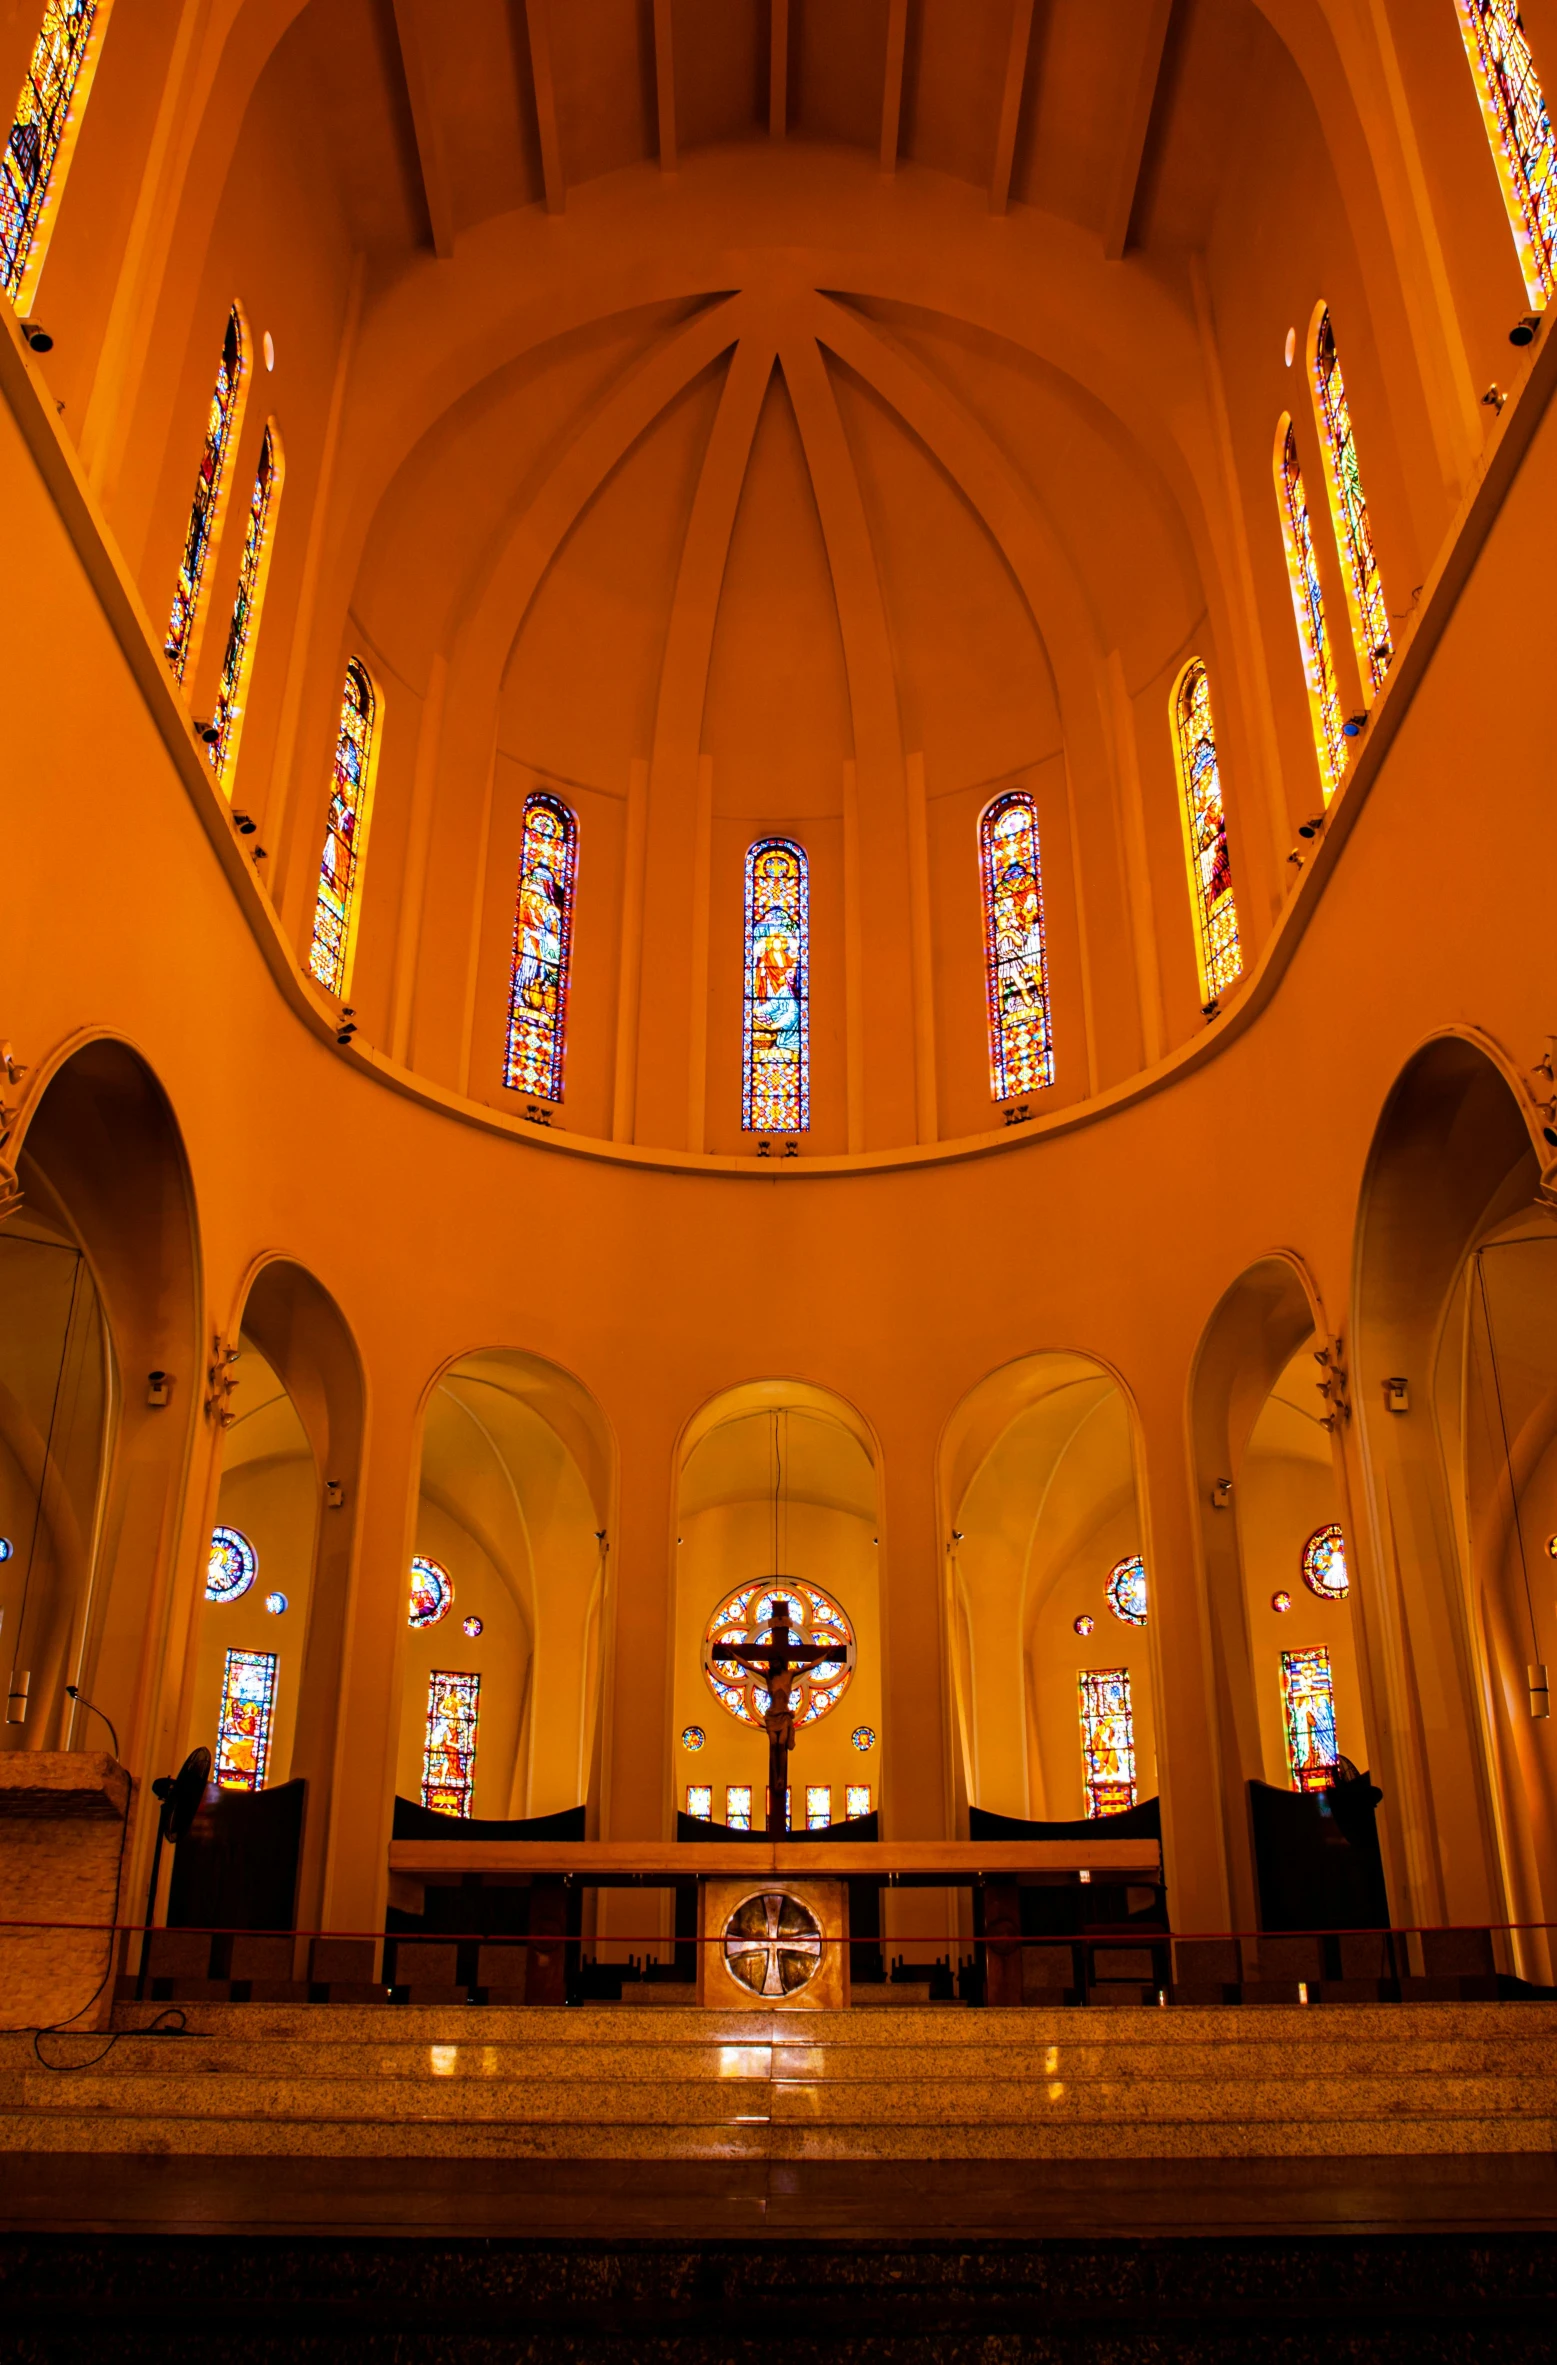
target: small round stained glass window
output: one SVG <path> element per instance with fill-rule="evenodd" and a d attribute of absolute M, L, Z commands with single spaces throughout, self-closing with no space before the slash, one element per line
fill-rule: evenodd
<path fill-rule="evenodd" d="M 1289 1611 L 1292 1605 L 1292 1598 L 1289 1591 L 1284 1590 L 1278 1590 L 1271 1596 L 1271 1608 L 1280 1614 Z"/>
<path fill-rule="evenodd" d="M 1147 1583 L 1144 1561 L 1139 1554 L 1118 1562 L 1106 1581 L 1107 1598 L 1114 1615 L 1123 1622 L 1142 1627 L 1147 1623 Z"/>
<path fill-rule="evenodd" d="M 235 1601 L 248 1592 L 256 1580 L 258 1563 L 256 1550 L 247 1537 L 235 1528 L 219 1525 L 213 1530 L 206 1576 L 205 1599 L 221 1604 Z"/>
<path fill-rule="evenodd" d="M 474 1639 L 479 1637 L 483 1631 L 483 1622 L 479 1616 L 472 1615 L 465 1618 L 462 1623 L 462 1631 L 467 1638 Z"/>
<path fill-rule="evenodd" d="M 690 1725 L 682 1730 L 681 1745 L 687 1751 L 694 1754 L 701 1751 L 706 1743 L 706 1734 L 703 1728 L 697 1725 Z"/>
<path fill-rule="evenodd" d="M 0 1563 L 7 1561 L 13 1556 L 14 1546 L 11 1540 L 5 1537 L 0 1537 Z"/>
<path fill-rule="evenodd" d="M 828 1713 L 842 1697 L 855 1671 L 856 1645 L 851 1625 L 837 1602 L 815 1585 L 779 1578 L 748 1585 L 724 1600 L 708 1623 L 701 1655 L 706 1682 L 723 1707 L 739 1721 L 760 1726 L 771 1702 L 760 1661 L 745 1665 L 737 1654 L 771 1649 L 781 1604 L 786 1605 L 790 1641 L 803 1656 L 791 1679 L 790 1698 L 797 1725 L 809 1725 Z"/>
<path fill-rule="evenodd" d="M 1085 1637 L 1091 1634 L 1094 1629 L 1095 1622 L 1090 1614 L 1083 1613 L 1074 1620 L 1074 1630 L 1078 1636 Z"/>
<path fill-rule="evenodd" d="M 1333 1523 L 1315 1532 L 1305 1545 L 1302 1560 L 1303 1579 L 1309 1590 L 1321 1599 L 1336 1601 L 1346 1599 L 1349 1591 L 1349 1578 L 1345 1555 L 1343 1531 L 1339 1525 Z"/>
<path fill-rule="evenodd" d="M 288 1598 L 283 1592 L 273 1591 L 265 1597 L 265 1608 L 271 1615 L 283 1615 L 289 1607 Z"/>
<path fill-rule="evenodd" d="M 876 1745 L 876 1735 L 873 1729 L 866 1725 L 862 1725 L 855 1728 L 851 1736 L 852 1746 L 861 1753 L 866 1753 Z"/>
<path fill-rule="evenodd" d="M 448 1614 L 453 1602 L 453 1583 L 448 1571 L 439 1563 L 429 1557 L 417 1556 L 412 1560 L 408 1623 L 413 1628 L 426 1628 L 436 1625 Z"/>

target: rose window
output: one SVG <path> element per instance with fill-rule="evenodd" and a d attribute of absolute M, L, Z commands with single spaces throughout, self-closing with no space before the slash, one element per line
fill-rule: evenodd
<path fill-rule="evenodd" d="M 836 1601 L 813 1584 L 767 1582 L 748 1585 L 725 1599 L 709 1622 L 701 1652 L 705 1680 L 723 1707 L 741 1722 L 760 1726 L 770 1704 L 764 1680 L 720 1653 L 772 1644 L 775 1602 L 789 1603 L 791 1641 L 809 1647 L 826 1646 L 827 1658 L 794 1673 L 790 1698 L 798 1726 L 813 1723 L 829 1712 L 845 1693 L 856 1666 L 856 1643 L 851 1625 Z"/>

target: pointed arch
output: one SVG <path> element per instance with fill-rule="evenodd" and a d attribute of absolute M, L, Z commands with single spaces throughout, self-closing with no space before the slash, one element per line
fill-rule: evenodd
<path fill-rule="evenodd" d="M 1035 800 L 1026 790 L 999 796 L 985 811 L 978 826 L 985 945 L 991 1086 L 996 1101 L 1053 1084 L 1054 1060 L 1044 924 L 1040 848 Z"/>
<path fill-rule="evenodd" d="M 1557 291 L 1557 152 L 1550 115 L 1516 0 L 1456 0 L 1461 29 L 1531 306 L 1542 310 Z"/>
<path fill-rule="evenodd" d="M 1346 752 L 1341 708 L 1307 501 L 1291 416 L 1283 413 L 1275 437 L 1274 472 L 1290 586 L 1307 687 L 1324 800 L 1327 805 L 1344 775 Z"/>
<path fill-rule="evenodd" d="M 336 740 L 331 793 L 317 889 L 309 959 L 309 971 L 326 990 L 344 1001 L 349 988 L 358 925 L 358 887 L 364 855 L 377 760 L 379 699 L 363 660 L 354 657 L 347 665 Z"/>
<path fill-rule="evenodd" d="M 234 302 L 227 321 L 175 591 L 163 650 L 178 680 L 183 681 L 194 654 L 204 616 L 203 594 L 219 537 L 231 460 L 239 436 L 249 377 L 248 338 L 241 306 Z"/>
<path fill-rule="evenodd" d="M 24 314 L 38 278 L 100 52 L 111 0 L 48 0 L 0 159 L 0 286 Z"/>
<path fill-rule="evenodd" d="M 272 420 L 265 427 L 248 513 L 236 596 L 228 633 L 213 721 L 210 757 L 220 786 L 230 795 L 254 659 L 273 542 L 275 519 L 284 476 L 284 458 L 278 432 Z"/>
<path fill-rule="evenodd" d="M 807 855 L 794 840 L 776 837 L 758 840 L 748 850 L 745 868 L 743 1079 L 742 1129 L 765 1134 L 797 1134 L 809 1130 L 809 887 Z"/>
<path fill-rule="evenodd" d="M 578 860 L 578 823 L 570 809 L 553 795 L 538 791 L 526 798 L 523 817 L 504 1080 L 507 1088 L 558 1103 L 563 1097 L 567 1005 Z"/>
<path fill-rule="evenodd" d="M 1209 1007 L 1238 980 L 1243 964 L 1207 667 L 1197 656 L 1181 672 L 1169 703 L 1180 790 L 1180 806 L 1196 940 L 1202 1004 Z"/>
<path fill-rule="evenodd" d="M 1363 491 L 1353 426 L 1328 305 L 1317 306 L 1310 342 L 1310 361 L 1316 421 L 1319 430 L 1332 523 L 1340 557 L 1360 675 L 1369 703 L 1386 678 L 1394 653 L 1390 622 Z"/>

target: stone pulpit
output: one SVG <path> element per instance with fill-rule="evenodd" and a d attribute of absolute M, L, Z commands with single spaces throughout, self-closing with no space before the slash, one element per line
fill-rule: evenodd
<path fill-rule="evenodd" d="M 126 1769 L 105 1752 L 12 1751 L 0 1754 L 0 2026 L 14 2028 L 64 2023 L 85 2031 L 108 2026 L 115 1992 L 116 1940 L 134 1786 Z"/>

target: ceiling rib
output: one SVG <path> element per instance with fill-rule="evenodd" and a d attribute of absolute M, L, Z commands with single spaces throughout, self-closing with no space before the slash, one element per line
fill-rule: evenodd
<path fill-rule="evenodd" d="M 1020 111 L 1029 53 L 1034 0 L 1013 0 L 1012 23 L 997 131 L 990 194 L 990 212 L 1003 215 L 1007 210 Z"/>
<path fill-rule="evenodd" d="M 673 173 L 677 170 L 677 146 L 672 22 L 672 0 L 654 0 L 653 16 L 658 126 L 659 159 L 662 170 Z"/>
<path fill-rule="evenodd" d="M 908 0 L 890 0 L 884 80 L 880 156 L 880 170 L 886 174 L 894 174 L 898 156 L 905 53 Z"/>
<path fill-rule="evenodd" d="M 454 246 L 454 223 L 452 195 L 420 36 L 413 16 L 413 0 L 393 0 L 393 15 L 402 72 L 410 106 L 422 188 L 435 253 L 441 260 L 452 257 Z"/>
<path fill-rule="evenodd" d="M 1161 74 L 1174 0 L 1147 0 L 1141 20 L 1134 87 L 1126 114 L 1122 146 L 1103 226 L 1103 249 L 1106 260 L 1122 260 L 1128 242 L 1149 130 Z"/>
<path fill-rule="evenodd" d="M 526 17 L 540 137 L 546 211 L 555 215 L 565 211 L 566 191 L 562 165 L 558 112 L 547 19 L 547 0 L 526 0 Z"/>
<path fill-rule="evenodd" d="M 769 129 L 771 138 L 781 140 L 786 136 L 788 107 L 789 0 L 770 0 L 770 92 Z"/>

